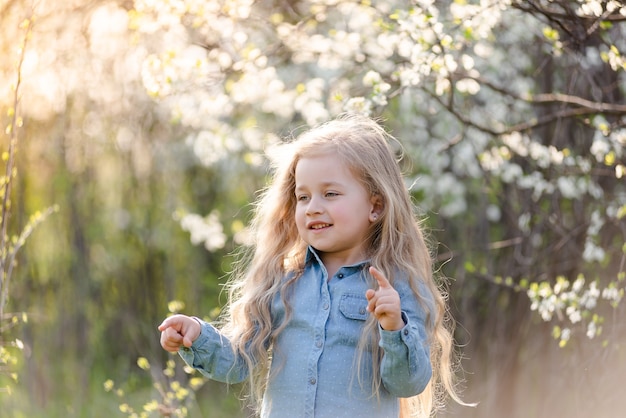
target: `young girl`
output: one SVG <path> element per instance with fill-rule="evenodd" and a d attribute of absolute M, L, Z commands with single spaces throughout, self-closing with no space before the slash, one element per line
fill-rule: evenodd
<path fill-rule="evenodd" d="M 274 179 L 259 200 L 253 221 L 254 245 L 232 277 L 224 326 L 219 329 L 197 318 L 180 315 L 170 316 L 159 326 L 164 350 L 179 353 L 186 362 L 209 378 L 228 383 L 250 381 L 252 396 L 263 417 L 284 418 L 315 417 L 392 417 L 427 416 L 440 405 L 441 395 L 446 392 L 458 401 L 452 382 L 451 362 L 452 338 L 444 324 L 445 302 L 432 277 L 431 258 L 420 228 L 416 222 L 411 200 L 389 143 L 392 138 L 372 119 L 354 115 L 344 116 L 308 131 L 293 142 L 279 147 L 282 152 L 275 160 Z"/>

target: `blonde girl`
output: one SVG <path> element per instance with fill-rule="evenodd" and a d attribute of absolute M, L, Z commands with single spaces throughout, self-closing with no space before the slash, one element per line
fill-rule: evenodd
<path fill-rule="evenodd" d="M 451 370 L 452 340 L 444 297 L 433 280 L 431 255 L 414 214 L 414 209 L 390 144 L 393 138 L 373 119 L 355 115 L 344 115 L 300 135 L 295 141 L 279 146 L 274 159 L 273 179 L 258 201 L 251 227 L 255 237 L 231 278 L 227 308 L 220 328 L 193 317 L 178 315 L 167 318 L 159 327 L 163 349 L 180 354 L 186 362 L 209 378 L 230 383 L 249 381 L 251 397 L 262 417 L 427 417 L 441 406 L 446 393 L 458 401 Z"/>

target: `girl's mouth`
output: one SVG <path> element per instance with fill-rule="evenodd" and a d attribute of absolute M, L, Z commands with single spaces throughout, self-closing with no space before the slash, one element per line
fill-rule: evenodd
<path fill-rule="evenodd" d="M 331 226 L 331 224 L 323 223 L 320 223 L 312 225 L 308 228 L 315 230 L 326 228 Z"/>

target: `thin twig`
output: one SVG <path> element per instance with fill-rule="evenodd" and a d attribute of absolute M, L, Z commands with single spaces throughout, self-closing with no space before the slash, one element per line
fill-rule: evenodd
<path fill-rule="evenodd" d="M 8 250 L 8 221 L 10 216 L 9 205 L 14 166 L 14 161 L 17 145 L 18 137 L 17 133 L 19 122 L 19 114 L 18 109 L 20 102 L 20 88 L 22 80 L 22 68 L 25 56 L 26 47 L 32 30 L 32 16 L 25 19 L 22 24 L 26 24 L 26 29 L 20 51 L 17 67 L 16 84 L 14 89 L 13 104 L 13 113 L 10 125 L 10 136 L 7 161 L 5 173 L 4 192 L 0 213 L 1 218 L 0 229 L 0 249 L 1 253 L 0 260 L 0 319 L 3 315 L 4 308 L 8 295 L 8 288 L 12 266 L 11 266 L 13 258 Z"/>

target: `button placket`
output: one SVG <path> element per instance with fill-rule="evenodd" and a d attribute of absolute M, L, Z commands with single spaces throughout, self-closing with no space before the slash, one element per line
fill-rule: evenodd
<path fill-rule="evenodd" d="M 314 407 L 317 389 L 317 377 L 320 357 L 323 350 L 326 324 L 328 320 L 330 312 L 330 298 L 327 280 L 322 280 L 320 292 L 321 298 L 321 309 L 314 318 L 314 335 L 312 343 L 313 344 L 307 372 L 308 376 L 307 380 L 308 386 L 306 400 L 306 409 L 312 412 Z"/>

